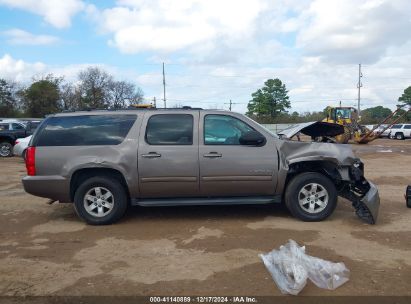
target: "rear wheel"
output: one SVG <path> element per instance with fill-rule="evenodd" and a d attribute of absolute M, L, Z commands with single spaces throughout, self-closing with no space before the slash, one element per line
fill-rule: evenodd
<path fill-rule="evenodd" d="M 304 221 L 320 221 L 325 219 L 333 213 L 337 203 L 337 192 L 335 187 L 331 180 L 322 174 L 314 172 L 307 172 L 295 176 L 288 184 L 285 194 L 285 203 L 292 215 Z"/>
<path fill-rule="evenodd" d="M 8 157 L 12 156 L 12 149 L 13 147 L 11 143 L 7 142 L 1 142 L 0 145 L 0 156 L 3 157 Z"/>
<path fill-rule="evenodd" d="M 92 177 L 81 184 L 75 192 L 74 201 L 75 208 L 78 215 L 89 224 L 94 225 L 102 225 L 111 224 L 119 220 L 124 214 L 128 205 L 128 197 L 122 184 L 118 181 L 114 179 L 106 177 Z"/>

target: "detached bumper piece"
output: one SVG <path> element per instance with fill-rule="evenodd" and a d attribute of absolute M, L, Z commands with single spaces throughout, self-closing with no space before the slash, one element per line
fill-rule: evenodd
<path fill-rule="evenodd" d="M 355 209 L 357 216 L 366 222 L 370 224 L 375 224 L 378 217 L 378 213 L 379 209 L 380 201 L 378 190 L 374 184 L 368 182 L 370 186 L 370 189 L 362 199 L 353 202 L 353 206 Z"/>
<path fill-rule="evenodd" d="M 375 224 L 377 220 L 379 211 L 380 201 L 378 190 L 376 186 L 372 183 L 366 180 L 363 175 L 363 171 L 362 166 L 358 167 L 354 166 L 350 168 L 350 176 L 352 179 L 352 181 L 345 184 L 343 189 L 340 195 L 351 201 L 357 215 L 361 219 L 370 224 Z"/>

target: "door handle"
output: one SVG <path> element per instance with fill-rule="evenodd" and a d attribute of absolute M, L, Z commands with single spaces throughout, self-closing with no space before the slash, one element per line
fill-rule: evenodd
<path fill-rule="evenodd" d="M 142 154 L 141 156 L 145 158 L 157 158 L 161 157 L 161 154 L 160 154 L 156 152 L 150 152 L 147 154 Z"/>
<path fill-rule="evenodd" d="M 211 153 L 204 154 L 203 157 L 210 158 L 217 158 L 222 157 L 222 154 L 217 152 L 209 152 Z"/>

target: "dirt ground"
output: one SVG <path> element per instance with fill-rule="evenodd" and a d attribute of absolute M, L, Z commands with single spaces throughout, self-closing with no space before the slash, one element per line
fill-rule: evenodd
<path fill-rule="evenodd" d="M 20 180 L 25 174 L 24 162 L 18 158 L 0 159 L 0 295 L 213 295 L 247 295 L 252 296 L 281 295 L 257 254 L 277 248 L 291 239 L 305 245 L 309 254 L 333 261 L 343 261 L 351 271 L 350 281 L 335 291 L 327 291 L 318 288 L 309 282 L 300 295 L 411 295 L 411 209 L 406 208 L 404 196 L 406 185 L 411 183 L 411 140 L 403 141 L 380 139 L 369 145 L 352 147 L 365 163 L 366 177 L 378 185 L 381 198 L 380 216 L 377 225 L 367 225 L 356 217 L 349 203 L 341 198 L 335 212 L 328 220 L 318 223 L 305 223 L 292 218 L 283 206 L 166 207 L 145 208 L 139 207 L 131 208 L 124 219 L 115 225 L 100 227 L 88 226 L 78 219 L 71 204 L 46 204 L 47 200 L 28 195 L 24 192 Z"/>

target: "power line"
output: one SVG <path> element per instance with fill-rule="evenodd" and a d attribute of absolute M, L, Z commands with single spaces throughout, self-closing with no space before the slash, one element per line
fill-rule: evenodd
<path fill-rule="evenodd" d="M 231 99 L 230 99 L 229 103 L 223 103 L 225 104 L 229 104 L 229 111 L 232 111 L 232 105 L 236 104 L 240 104 L 238 103 L 233 103 Z"/>

